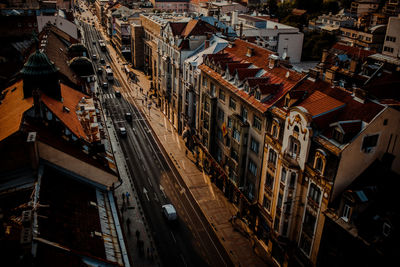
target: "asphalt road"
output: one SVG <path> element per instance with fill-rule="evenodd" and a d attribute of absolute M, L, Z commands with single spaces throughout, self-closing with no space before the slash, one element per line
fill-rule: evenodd
<path fill-rule="evenodd" d="M 90 55 L 97 54 L 97 60 L 93 60 L 95 70 L 108 64 L 114 69 L 114 82 L 110 84 L 108 90 L 99 89 L 103 96 L 103 104 L 113 121 L 115 128 L 125 127 L 127 131 L 127 137 L 120 137 L 120 141 L 133 182 L 152 232 L 159 257 L 164 266 L 233 266 L 231 260 L 195 201 L 174 166 L 154 135 L 144 115 L 134 104 L 132 97 L 137 95 L 133 85 L 124 80 L 120 74 L 122 65 L 113 61 L 107 52 L 100 51 L 98 39 L 102 38 L 97 29 L 87 22 L 82 22 L 87 46 Z M 161 214 L 161 205 L 171 203 L 176 207 L 179 221 L 175 224 L 169 224 Z M 125 112 L 131 112 L 133 119 L 132 123 L 128 123 L 125 118 Z M 100 86 L 106 80 L 104 71 L 97 79 Z M 81 13 L 85 17 L 94 18 L 88 11 Z M 122 92 L 122 97 L 115 97 L 115 90 Z M 107 63 L 101 64 L 99 60 L 102 56 Z M 130 98 L 125 100 L 124 96 Z M 108 49 L 112 48 L 108 44 Z"/>

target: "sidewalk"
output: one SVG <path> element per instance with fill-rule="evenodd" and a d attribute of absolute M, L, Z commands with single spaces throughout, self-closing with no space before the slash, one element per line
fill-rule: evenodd
<path fill-rule="evenodd" d="M 115 159 L 121 179 L 123 181 L 121 185 L 116 185 L 116 189 L 114 191 L 114 196 L 115 196 L 121 221 L 121 226 L 124 232 L 125 239 L 131 258 L 132 266 L 161 266 L 159 262 L 149 228 L 144 217 L 143 211 L 134 188 L 134 186 L 126 165 L 125 157 L 118 141 L 117 134 L 112 124 L 111 120 L 107 117 L 106 123 L 111 141 Z"/>

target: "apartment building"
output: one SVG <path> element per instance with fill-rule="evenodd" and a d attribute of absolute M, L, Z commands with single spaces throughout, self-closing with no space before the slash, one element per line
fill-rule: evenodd
<path fill-rule="evenodd" d="M 400 1 L 398 0 L 387 0 L 383 9 L 383 13 L 388 16 L 398 16 L 400 13 Z"/>
<path fill-rule="evenodd" d="M 349 46 L 353 46 L 360 47 L 372 50 L 379 52 L 382 51 L 383 44 L 386 30 L 387 26 L 385 25 L 378 25 L 366 29 L 351 27 L 340 27 L 339 32 L 340 35 L 339 40 L 342 43 Z"/>
<path fill-rule="evenodd" d="M 301 61 L 302 47 L 304 34 L 297 28 L 270 20 L 262 16 L 237 15 L 234 11 L 231 23 L 238 36 L 276 53 L 281 57 L 293 63 L 297 63 Z"/>
<path fill-rule="evenodd" d="M 114 25 L 115 33 L 113 36 L 112 41 L 115 46 L 116 52 L 123 56 L 124 57 L 129 61 L 131 58 L 131 23 L 127 20 L 120 19 L 116 18 L 115 21 Z"/>
<path fill-rule="evenodd" d="M 187 12 L 189 8 L 189 0 L 149 0 L 152 4 L 154 9 L 162 11 L 171 12 L 175 12 L 180 13 Z"/>
<path fill-rule="evenodd" d="M 399 112 L 364 97 L 365 93 L 359 88 L 352 93 L 313 78 L 307 78 L 283 97 L 271 110 L 271 116 L 267 126 L 263 166 L 258 203 L 260 210 L 256 231 L 264 242 L 266 249 L 277 263 L 281 265 L 300 263 L 315 265 L 317 260 L 321 236 L 325 223 L 325 213 L 336 198 L 373 162 L 384 157 L 388 146 L 391 153 L 397 153 L 399 146 L 393 143 L 391 136 L 398 136 L 399 130 L 396 125 Z M 397 158 L 393 164 L 398 165 Z"/>
<path fill-rule="evenodd" d="M 311 21 L 309 21 L 309 25 L 308 27 L 313 30 L 324 30 L 329 31 L 338 30 L 340 26 L 341 27 L 347 27 L 345 26 L 351 27 L 355 24 L 355 19 L 342 13 L 343 14 L 338 14 L 334 15 L 330 12 L 329 14 L 324 14 L 320 16 L 315 20 Z"/>
<path fill-rule="evenodd" d="M 219 170 L 216 181 L 217 185 L 222 183 L 224 193 L 230 200 L 239 205 L 242 214 L 254 225 L 254 205 L 258 199 L 263 160 L 263 146 L 265 138 L 267 114 L 269 108 L 302 79 L 304 75 L 295 72 L 279 65 L 279 58 L 273 52 L 242 40 L 238 39 L 219 53 L 205 56 L 203 64 L 199 68 L 201 72 L 199 140 L 202 146 L 210 156 L 203 159 L 203 165 L 207 170 L 210 165 Z"/>
<path fill-rule="evenodd" d="M 358 17 L 363 14 L 368 13 L 373 13 L 377 11 L 379 7 L 379 0 L 358 0 L 353 2 L 352 1 L 350 10 L 351 14 L 357 17 Z"/>
<path fill-rule="evenodd" d="M 158 45 L 158 58 L 160 72 L 159 73 L 160 82 L 161 108 L 164 113 L 172 123 L 178 133 L 182 133 L 185 118 L 182 115 L 183 92 L 182 88 L 183 82 L 183 63 L 187 58 L 191 56 L 198 47 L 203 44 L 210 34 L 217 32 L 217 28 L 201 20 L 186 18 L 179 22 L 169 22 L 163 27 Z"/>
<path fill-rule="evenodd" d="M 382 54 L 396 58 L 400 58 L 400 15 L 396 16 L 398 17 L 391 17 L 389 18 L 389 22 L 387 28 L 386 35 L 384 41 Z"/>
<path fill-rule="evenodd" d="M 193 54 L 194 55 L 185 60 L 184 64 L 183 75 L 183 107 L 182 107 L 185 124 L 194 129 L 198 129 L 200 121 L 199 120 L 199 112 L 200 92 L 200 76 L 201 72 L 198 67 L 203 63 L 204 56 L 210 54 L 215 54 L 222 50 L 228 45 L 228 41 L 213 35 L 209 40 L 205 40 L 204 44 L 199 47 Z"/>

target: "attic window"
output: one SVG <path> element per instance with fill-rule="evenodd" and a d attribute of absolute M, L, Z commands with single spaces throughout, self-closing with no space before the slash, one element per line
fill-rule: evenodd
<path fill-rule="evenodd" d="M 262 99 L 261 98 L 261 92 L 257 90 L 255 93 L 255 98 L 258 100 Z"/>
<path fill-rule="evenodd" d="M 343 143 L 343 134 L 338 128 L 334 128 L 333 130 L 332 137 L 333 139 L 341 144 Z"/>

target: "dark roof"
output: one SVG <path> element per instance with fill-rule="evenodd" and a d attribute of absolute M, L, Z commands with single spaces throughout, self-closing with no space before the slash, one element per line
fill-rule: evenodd
<path fill-rule="evenodd" d="M 73 58 L 70 63 L 70 68 L 78 75 L 82 77 L 87 76 L 93 75 L 94 73 L 92 62 L 86 57 L 75 57 L 77 58 Z"/>
<path fill-rule="evenodd" d="M 48 207 L 39 208 L 38 213 L 43 216 L 38 217 L 38 223 L 40 231 L 39 237 L 54 242 L 71 249 L 102 259 L 106 258 L 103 239 L 94 235 L 94 231 L 101 232 L 100 220 L 97 207 L 90 205 L 90 202 L 97 203 L 96 193 L 96 189 L 88 185 L 78 181 L 51 167 L 45 166 L 41 184 L 40 199 L 41 203 L 48 205 Z"/>
<path fill-rule="evenodd" d="M 171 28 L 172 32 L 172 33 L 174 36 L 181 35 L 181 34 L 185 27 L 187 23 L 188 22 L 170 22 L 169 24 Z"/>
<path fill-rule="evenodd" d="M 28 60 L 24 65 L 23 69 L 21 71 L 22 74 L 29 76 L 34 76 L 39 78 L 37 79 L 44 78 L 48 75 L 50 75 L 58 72 L 57 66 L 56 68 L 54 64 L 54 63 L 50 61 L 46 54 L 38 50 L 36 50 L 36 52 L 31 55 L 28 59 Z"/>
<path fill-rule="evenodd" d="M 248 77 L 252 77 L 258 73 L 261 69 L 259 68 L 238 68 L 237 67 L 236 72 L 238 75 L 240 81 L 241 79 L 241 81 Z"/>

